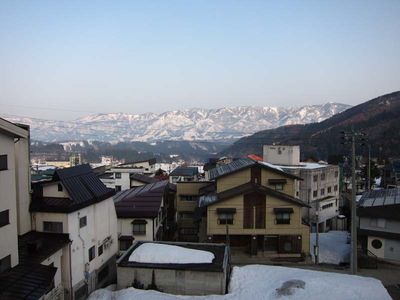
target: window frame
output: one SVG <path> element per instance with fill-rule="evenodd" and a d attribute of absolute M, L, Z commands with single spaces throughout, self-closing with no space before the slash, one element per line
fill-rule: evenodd
<path fill-rule="evenodd" d="M 97 247 L 93 246 L 89 248 L 88 251 L 88 256 L 89 262 L 90 262 L 95 259 L 96 255 L 96 248 Z"/>
<path fill-rule="evenodd" d="M 43 231 L 46 232 L 59 233 L 63 233 L 63 222 L 51 221 L 43 221 Z M 48 228 L 46 229 L 47 225 L 48 226 L 52 227 L 50 229 Z M 60 226 L 60 228 L 55 228 L 58 226 Z M 61 232 L 60 230 L 61 227 Z M 55 229 L 57 230 L 54 230 Z"/>
<path fill-rule="evenodd" d="M 114 178 L 115 176 L 115 179 L 121 179 L 122 177 L 122 176 L 121 172 L 115 172 L 114 176 L 115 174 Z"/>
<path fill-rule="evenodd" d="M 144 223 L 133 223 L 132 226 L 132 233 L 135 235 L 146 235 L 146 225 L 148 224 Z M 138 225 L 138 229 L 135 230 L 135 226 L 136 228 Z M 140 229 L 145 229 L 143 230 Z"/>
<path fill-rule="evenodd" d="M 80 217 L 79 220 L 79 224 L 80 228 L 86 227 L 87 225 L 87 216 L 82 216 L 84 217 Z"/>
<path fill-rule="evenodd" d="M 62 192 L 63 191 L 63 187 L 61 183 L 58 183 L 57 187 L 58 191 L 58 192 Z"/>
<path fill-rule="evenodd" d="M 282 212 L 280 213 L 275 213 L 275 224 L 280 225 L 290 224 L 291 222 L 291 213 L 287 212 L 286 213 Z M 286 216 L 287 218 L 284 217 Z"/>

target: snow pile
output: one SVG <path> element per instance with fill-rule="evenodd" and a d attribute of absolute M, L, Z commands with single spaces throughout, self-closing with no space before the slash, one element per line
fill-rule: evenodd
<path fill-rule="evenodd" d="M 129 258 L 130 262 L 146 263 L 163 264 L 189 264 L 212 263 L 215 257 L 213 253 L 206 251 L 191 249 L 183 247 L 163 244 L 153 243 L 144 243 L 133 251 Z"/>
<path fill-rule="evenodd" d="M 134 299 L 151 300 L 172 300 L 185 299 L 212 300 L 268 299 L 299 299 L 303 300 L 320 299 L 333 300 L 342 299 L 340 300 L 354 299 L 373 300 L 378 299 L 382 300 L 391 299 L 388 293 L 380 281 L 372 278 L 334 273 L 322 272 L 283 267 L 254 265 L 240 267 L 234 267 L 229 288 L 229 294 L 223 295 L 219 295 L 199 296 L 195 297 L 171 295 L 149 290 L 141 290 L 130 288 L 114 292 L 106 290 L 100 290 L 96 291 L 90 295 L 89 300 L 105 300 L 109 299 L 122 300 Z"/>
<path fill-rule="evenodd" d="M 349 243 L 350 240 L 349 233 L 345 231 L 331 231 L 326 233 L 319 233 L 319 262 L 322 263 L 334 264 L 347 263 L 350 261 L 350 251 L 351 247 Z M 316 234 L 312 233 L 310 237 L 310 250 L 314 260 L 314 247 L 316 238 Z"/>

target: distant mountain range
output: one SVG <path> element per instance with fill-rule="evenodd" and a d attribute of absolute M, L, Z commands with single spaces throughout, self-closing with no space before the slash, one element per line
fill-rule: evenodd
<path fill-rule="evenodd" d="M 262 155 L 262 146 L 265 144 L 271 144 L 275 143 L 301 146 L 301 153 L 303 158 L 312 157 L 325 160 L 334 155 L 348 154 L 350 149 L 350 145 L 341 145 L 341 131 L 350 131 L 352 126 L 355 131 L 365 133 L 365 137 L 371 146 L 371 154 L 376 157 L 400 158 L 400 91 L 392 93 L 387 94 L 353 107 L 331 117 L 322 122 L 303 125 L 296 125 L 284 126 L 274 129 L 261 131 L 249 136 L 238 140 L 231 146 L 219 153 L 222 155 L 230 155 L 239 157 L 251 153 Z M 366 153 L 366 147 L 362 147 L 359 143 L 357 146 L 357 154 Z"/>
<path fill-rule="evenodd" d="M 315 122 L 320 122 L 351 107 L 345 104 L 335 103 L 327 103 L 322 105 L 309 105 L 298 107 L 262 107 L 248 106 L 214 109 L 194 109 L 171 111 L 159 114 L 149 113 L 141 114 L 112 113 L 91 115 L 71 121 L 58 121 L 3 115 L 7 119 L 11 121 L 31 125 L 31 135 L 33 139 L 48 142 L 96 140 L 103 142 L 123 142 L 138 141 L 151 142 L 164 140 L 183 141 L 231 141 L 254 133 L 261 130 L 275 128 L 283 125 L 298 124 L 305 124 Z"/>

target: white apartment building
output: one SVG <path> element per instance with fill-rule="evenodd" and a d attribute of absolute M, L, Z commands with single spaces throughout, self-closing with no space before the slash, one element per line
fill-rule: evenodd
<path fill-rule="evenodd" d="M 296 196 L 312 207 L 303 210 L 303 220 L 312 225 L 312 229 L 314 232 L 317 221 L 319 225 L 319 231 L 325 232 L 331 230 L 342 230 L 343 222 L 338 220 L 339 212 L 339 166 L 331 165 L 320 163 L 312 163 L 300 162 L 300 150 L 299 146 L 278 145 L 264 145 L 264 153 L 263 157 L 264 161 L 277 165 L 285 171 L 304 179 L 299 182 L 299 189 Z"/>
<path fill-rule="evenodd" d="M 115 266 L 118 240 L 117 233 L 117 219 L 113 199 L 114 191 L 107 188 L 96 176 L 88 165 L 80 165 L 71 168 L 56 170 L 51 181 L 37 183 L 34 187 L 33 199 L 30 207 L 32 215 L 33 227 L 37 232 L 60 234 L 67 234 L 71 242 L 68 251 L 63 251 L 61 258 L 61 280 L 65 290 L 67 298 L 74 299 L 86 299 L 87 295 L 95 289 L 103 287 L 113 281 L 116 275 Z"/>

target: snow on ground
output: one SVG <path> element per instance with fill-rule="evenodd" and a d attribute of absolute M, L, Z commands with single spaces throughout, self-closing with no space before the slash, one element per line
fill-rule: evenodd
<path fill-rule="evenodd" d="M 121 300 L 135 299 L 148 300 L 168 300 L 187 299 L 208 300 L 248 300 L 263 299 L 267 300 L 280 299 L 288 299 L 309 300 L 313 299 L 336 300 L 354 300 L 358 299 L 369 300 L 382 300 L 391 299 L 387 291 L 379 280 L 371 278 L 336 273 L 322 272 L 292 268 L 272 266 L 252 265 L 240 267 L 234 267 L 229 288 L 229 293 L 225 295 L 220 295 L 198 296 L 194 297 L 173 295 L 147 290 L 141 290 L 130 288 L 114 292 L 107 290 L 98 290 L 90 295 L 89 300 L 106 300 L 110 299 Z"/>
<path fill-rule="evenodd" d="M 185 248 L 183 247 L 163 244 L 153 243 L 144 243 L 135 249 L 130 256 L 129 259 L 130 262 L 147 263 L 172 264 L 185 264 L 208 263 L 212 263 L 215 257 L 212 252 Z"/>
<path fill-rule="evenodd" d="M 348 231 L 330 231 L 326 233 L 319 233 L 319 262 L 322 263 L 334 264 L 347 263 L 350 261 L 350 243 L 348 243 L 350 240 Z M 316 237 L 316 233 L 311 233 L 310 240 L 310 250 L 312 253 L 313 259 L 314 261 L 314 248 Z"/>

